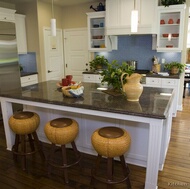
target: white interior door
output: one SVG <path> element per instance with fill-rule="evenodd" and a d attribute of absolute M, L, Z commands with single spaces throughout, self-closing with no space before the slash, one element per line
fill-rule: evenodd
<path fill-rule="evenodd" d="M 44 47 L 45 55 L 46 73 L 46 80 L 59 80 L 64 77 L 64 72 L 63 47 L 63 43 L 62 30 L 57 28 L 56 37 L 52 37 L 51 34 L 51 32 L 49 28 L 44 28 Z"/>
<path fill-rule="evenodd" d="M 76 29 L 68 29 L 64 30 L 64 44 L 65 64 L 65 75 L 73 75 L 73 80 L 76 81 L 82 81 L 82 72 L 88 69 L 89 55 L 88 48 L 88 44 L 87 29 L 85 28 L 78 28 Z"/>

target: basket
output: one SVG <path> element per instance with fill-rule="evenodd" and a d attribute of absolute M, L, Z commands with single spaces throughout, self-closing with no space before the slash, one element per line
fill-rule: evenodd
<path fill-rule="evenodd" d="M 65 96 L 69 97 L 73 97 L 73 95 L 69 93 L 69 90 L 72 88 L 69 86 L 64 86 L 66 87 L 62 87 L 62 92 Z"/>

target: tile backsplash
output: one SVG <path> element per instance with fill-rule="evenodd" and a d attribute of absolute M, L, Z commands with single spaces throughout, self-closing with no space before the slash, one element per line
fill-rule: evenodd
<path fill-rule="evenodd" d="M 95 55 L 104 55 L 109 61 L 110 62 L 114 60 L 117 60 L 119 64 L 120 63 L 124 61 L 135 60 L 138 62 L 138 69 L 145 70 L 152 70 L 152 66 L 153 62 L 152 61 L 153 56 L 159 57 L 158 58 L 159 63 L 162 63 L 162 59 L 165 59 L 165 62 L 177 61 L 180 62 L 181 60 L 181 53 L 175 52 L 156 52 L 158 51 L 152 49 L 152 39 L 153 41 L 152 35 L 128 35 L 126 36 L 118 36 L 118 49 L 110 52 L 105 52 L 95 53 Z M 161 64 L 161 71 L 163 71 L 163 68 L 164 64 Z"/>
<path fill-rule="evenodd" d="M 36 57 L 36 53 L 34 52 L 29 52 L 26 54 L 20 54 L 19 57 L 19 63 L 23 68 L 23 72 L 37 72 Z"/>

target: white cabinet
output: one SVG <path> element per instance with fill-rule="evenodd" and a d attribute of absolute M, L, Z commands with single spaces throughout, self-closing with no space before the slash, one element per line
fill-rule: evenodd
<path fill-rule="evenodd" d="M 0 21 L 11 22 L 15 22 L 15 15 L 14 15 L 16 11 L 17 10 L 2 8 L 0 6 Z"/>
<path fill-rule="evenodd" d="M 115 36 L 109 36 L 105 35 L 105 24 L 106 26 L 105 19 L 105 11 L 101 11 L 99 12 L 93 12 L 87 13 L 87 17 L 88 33 L 88 47 L 89 51 L 95 52 L 106 51 L 110 51 L 117 48 L 117 37 Z"/>
<path fill-rule="evenodd" d="M 38 83 L 38 78 L 37 74 L 35 74 L 33 75 L 25 76 L 21 77 L 21 87 L 23 87 L 31 85 Z"/>
<path fill-rule="evenodd" d="M 162 6 L 158 7 L 158 22 L 157 20 L 158 26 L 157 45 L 157 51 L 160 52 L 165 52 L 169 51 L 174 52 L 178 52 L 182 51 L 183 47 L 183 37 L 184 25 L 184 21 L 185 11 L 186 5 L 182 4 L 184 5 L 173 5 L 168 7 Z"/>
<path fill-rule="evenodd" d="M 106 34 L 109 35 L 120 35 L 131 34 L 131 12 L 134 8 L 134 0 L 106 0 Z M 133 34 L 156 34 L 156 24 L 157 14 L 156 9 L 157 11 L 158 1 L 156 0 L 136 0 L 136 5 L 135 9 L 137 9 L 139 17 L 138 32 Z"/>
<path fill-rule="evenodd" d="M 104 77 L 98 74 L 83 74 L 83 82 L 97 83 L 101 83 L 102 77 Z"/>
<path fill-rule="evenodd" d="M 17 46 L 18 50 L 18 54 L 26 54 L 27 52 L 27 43 L 26 34 L 25 19 L 25 15 L 15 14 L 15 18 L 16 32 Z"/>
<path fill-rule="evenodd" d="M 158 78 L 150 77 L 146 77 L 146 84 L 143 86 L 152 87 L 169 88 L 174 89 L 174 100 L 173 113 L 173 117 L 175 117 L 178 109 L 178 105 L 179 93 L 179 85 L 180 79 L 176 79 L 164 78 Z"/>

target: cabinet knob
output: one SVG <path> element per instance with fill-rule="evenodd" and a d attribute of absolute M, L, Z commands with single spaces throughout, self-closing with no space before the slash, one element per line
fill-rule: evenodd
<path fill-rule="evenodd" d="M 51 73 L 53 71 L 48 70 L 48 73 Z"/>
<path fill-rule="evenodd" d="M 86 70 L 87 71 L 88 71 L 87 67 Z"/>
<path fill-rule="evenodd" d="M 88 63 L 86 63 L 86 66 L 88 66 Z"/>

